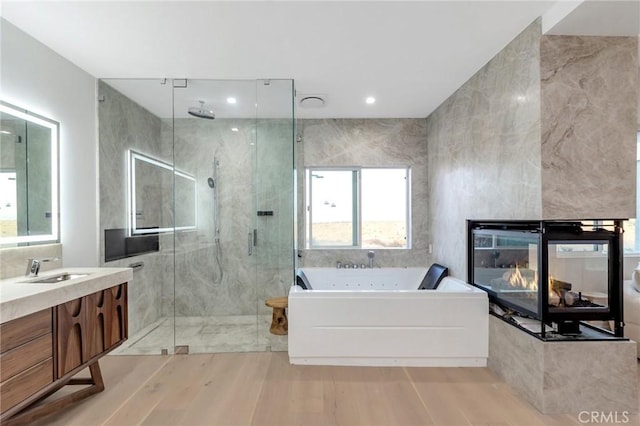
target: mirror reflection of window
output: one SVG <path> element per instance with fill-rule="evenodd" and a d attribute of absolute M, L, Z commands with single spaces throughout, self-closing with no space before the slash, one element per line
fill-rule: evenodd
<path fill-rule="evenodd" d="M 2 177 L 0 196 L 0 245 L 6 246 L 27 243 L 48 243 L 58 241 L 59 228 L 58 205 L 58 136 L 59 126 L 56 122 L 0 101 L 0 173 Z"/>
<path fill-rule="evenodd" d="M 0 172 L 0 237 L 17 237 L 17 205 L 16 201 L 17 197 L 16 180 L 16 174 L 14 170 L 9 172 Z"/>

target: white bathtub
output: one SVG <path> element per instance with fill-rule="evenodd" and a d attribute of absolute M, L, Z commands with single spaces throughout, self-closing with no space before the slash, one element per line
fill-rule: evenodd
<path fill-rule="evenodd" d="M 488 294 L 455 278 L 445 277 L 436 290 L 417 290 L 426 272 L 427 268 L 387 268 L 365 269 L 301 268 L 311 287 L 308 291 L 294 284 L 289 295 L 289 313 L 288 350 L 291 364 L 386 366 L 486 366 L 488 351 Z"/>

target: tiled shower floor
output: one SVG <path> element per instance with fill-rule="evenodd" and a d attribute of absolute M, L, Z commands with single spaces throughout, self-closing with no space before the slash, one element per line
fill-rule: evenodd
<path fill-rule="evenodd" d="M 189 353 L 253 352 L 258 351 L 287 351 L 287 336 L 274 335 L 269 332 L 269 327 L 271 323 L 271 315 L 262 315 L 257 317 L 253 315 L 240 315 L 238 316 L 180 317 L 175 317 L 175 343 L 174 339 L 174 319 L 167 317 L 160 319 L 129 338 L 123 345 L 110 353 L 120 355 L 138 355 L 161 354 L 164 348 L 170 354 L 174 352 L 174 346 L 189 345 Z"/>

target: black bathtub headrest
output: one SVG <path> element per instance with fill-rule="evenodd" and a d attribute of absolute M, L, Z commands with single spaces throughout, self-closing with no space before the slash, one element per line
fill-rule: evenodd
<path fill-rule="evenodd" d="M 448 268 L 439 264 L 436 263 L 432 264 L 424 278 L 418 289 L 421 290 L 432 289 L 436 289 L 444 277 L 448 276 Z"/>
<path fill-rule="evenodd" d="M 296 275 L 296 284 L 306 290 L 311 289 L 311 287 L 307 278 L 303 271 L 300 269 L 298 269 Z"/>

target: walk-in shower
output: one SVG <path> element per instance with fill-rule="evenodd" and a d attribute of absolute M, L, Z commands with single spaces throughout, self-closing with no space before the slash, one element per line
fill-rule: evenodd
<path fill-rule="evenodd" d="M 151 233 L 158 229 L 159 251 L 111 262 L 102 262 L 106 266 L 123 266 L 144 261 L 144 268 L 137 270 L 129 292 L 129 341 L 120 349 L 120 353 L 206 352 L 286 350 L 286 337 L 269 334 L 270 312 L 264 304 L 266 298 L 286 295 L 293 280 L 293 163 L 293 82 L 289 80 L 250 81 L 188 80 L 110 80 L 100 80 L 99 91 L 101 225 L 102 231 L 117 228 L 126 231 L 129 221 Z M 127 211 L 127 167 L 122 161 L 128 149 L 150 158 L 147 166 L 149 178 L 138 184 L 136 210 Z M 258 215 L 258 211 L 273 211 L 271 216 Z M 162 170 L 153 168 L 154 161 L 163 165 Z M 232 104 L 227 101 L 228 97 L 237 100 Z"/>

